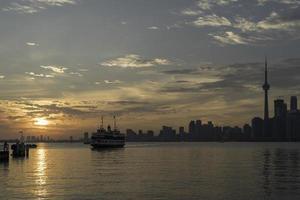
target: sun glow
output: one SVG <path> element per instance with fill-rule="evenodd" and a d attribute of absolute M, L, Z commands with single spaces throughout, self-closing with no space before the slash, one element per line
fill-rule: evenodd
<path fill-rule="evenodd" d="M 49 121 L 43 118 L 36 118 L 34 124 L 40 126 L 47 126 L 49 123 Z"/>

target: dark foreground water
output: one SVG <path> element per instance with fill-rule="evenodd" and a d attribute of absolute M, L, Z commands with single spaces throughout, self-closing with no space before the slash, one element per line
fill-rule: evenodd
<path fill-rule="evenodd" d="M 125 199 L 168 199 L 188 200 L 195 199 L 214 200 L 223 199 L 227 200 L 264 199 L 300 199 L 300 143 L 128 143 L 125 149 L 91 151 L 87 145 L 75 144 L 39 144 L 38 149 L 32 149 L 28 159 L 11 159 L 8 164 L 0 163 L 0 199 Z"/>

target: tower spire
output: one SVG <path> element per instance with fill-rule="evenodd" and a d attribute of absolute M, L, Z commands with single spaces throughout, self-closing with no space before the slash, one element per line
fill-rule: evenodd
<path fill-rule="evenodd" d="M 115 115 L 113 116 L 114 122 L 114 130 L 118 129 L 117 128 L 116 121 L 116 116 Z"/>
<path fill-rule="evenodd" d="M 265 56 L 265 83 L 268 83 L 268 69 L 267 56 Z"/>
<path fill-rule="evenodd" d="M 265 78 L 264 83 L 262 87 L 264 91 L 265 96 L 264 97 L 264 136 L 267 136 L 269 131 L 268 126 L 269 118 L 269 114 L 268 97 L 268 92 L 270 88 L 270 86 L 268 82 L 268 67 L 267 58 L 265 55 Z"/>

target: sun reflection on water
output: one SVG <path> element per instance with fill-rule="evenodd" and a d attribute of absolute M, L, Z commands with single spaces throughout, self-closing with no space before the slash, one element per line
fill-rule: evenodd
<path fill-rule="evenodd" d="M 47 175 L 46 171 L 47 167 L 46 158 L 46 153 L 44 148 L 41 148 L 37 150 L 37 160 L 36 167 L 37 165 L 36 172 L 36 178 L 35 182 L 37 186 L 35 193 L 36 193 L 38 197 L 45 197 L 47 193 L 46 182 L 47 184 Z"/>

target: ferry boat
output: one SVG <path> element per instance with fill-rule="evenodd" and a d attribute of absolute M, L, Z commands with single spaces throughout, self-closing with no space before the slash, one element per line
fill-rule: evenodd
<path fill-rule="evenodd" d="M 9 161 L 9 146 L 7 142 L 5 142 L 3 146 L 4 147 L 0 146 L 0 162 L 5 162 Z"/>
<path fill-rule="evenodd" d="M 125 146 L 125 135 L 121 133 L 120 132 L 117 128 L 116 125 L 116 120 L 114 115 L 114 129 L 112 130 L 109 124 L 107 128 L 108 129 L 103 128 L 103 116 L 101 119 L 101 123 L 102 121 L 100 128 L 94 133 L 92 133 L 90 143 L 93 149 L 108 148 L 121 148 Z"/>

